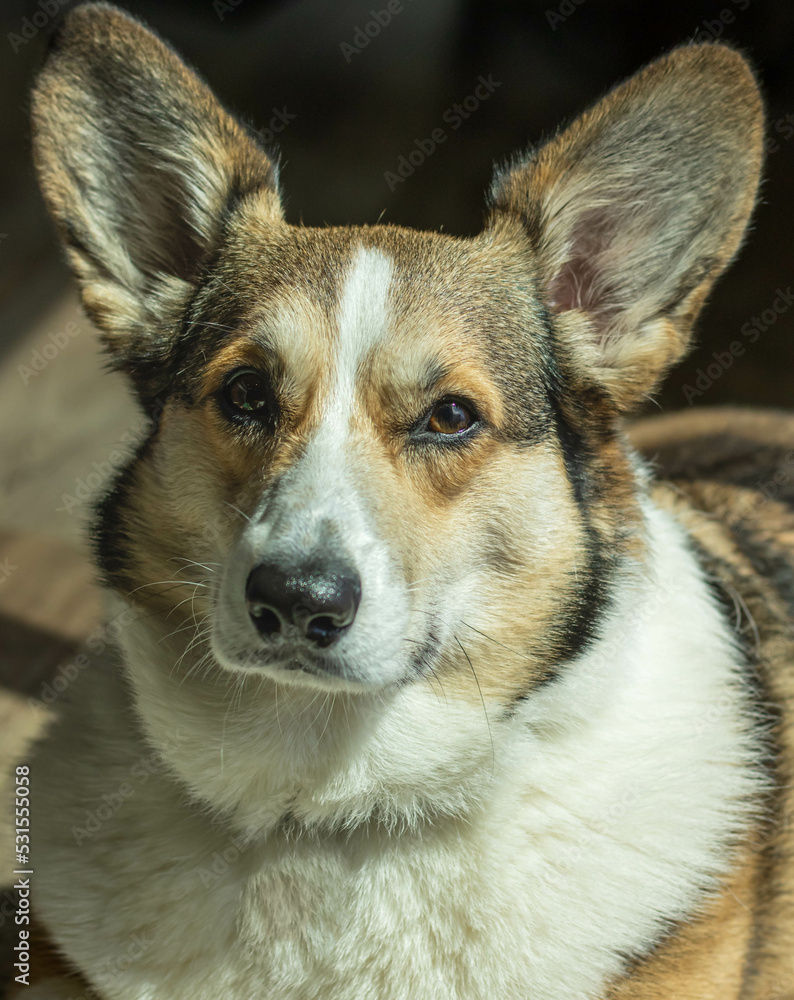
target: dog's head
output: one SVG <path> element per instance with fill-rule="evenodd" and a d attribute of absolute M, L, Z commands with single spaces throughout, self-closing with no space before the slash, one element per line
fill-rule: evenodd
<path fill-rule="evenodd" d="M 484 232 L 467 240 L 386 226 L 318 229 L 290 226 L 282 217 L 275 165 L 168 46 L 113 7 L 89 5 L 68 14 L 34 92 L 35 156 L 43 190 L 81 285 L 85 308 L 158 426 L 102 506 L 98 554 L 115 589 L 177 626 L 183 613 L 188 637 L 211 650 L 212 669 L 257 674 L 281 683 L 352 692 L 381 690 L 436 676 L 448 692 L 509 706 L 586 648 L 608 613 L 614 575 L 643 550 L 637 474 L 619 433 L 620 420 L 683 354 L 705 295 L 740 243 L 756 195 L 761 149 L 761 107 L 754 79 L 741 55 L 718 44 L 678 48 L 616 89 L 567 129 L 497 173 Z M 207 630 L 191 627 L 199 611 Z"/>

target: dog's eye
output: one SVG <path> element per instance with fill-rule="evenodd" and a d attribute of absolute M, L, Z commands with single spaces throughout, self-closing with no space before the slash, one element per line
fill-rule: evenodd
<path fill-rule="evenodd" d="M 267 382 L 264 376 L 252 370 L 244 370 L 233 375 L 226 384 L 223 390 L 223 398 L 230 410 L 237 415 L 254 417 L 259 416 L 269 416 L 271 412 L 271 396 Z"/>
<path fill-rule="evenodd" d="M 435 406 L 430 415 L 428 423 L 428 430 L 434 433 L 448 435 L 458 434 L 467 430 L 475 424 L 476 418 L 468 407 L 458 400 L 451 399 L 442 401 Z"/>

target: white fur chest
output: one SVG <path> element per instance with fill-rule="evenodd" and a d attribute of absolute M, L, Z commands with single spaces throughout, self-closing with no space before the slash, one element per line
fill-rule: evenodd
<path fill-rule="evenodd" d="M 557 1000 L 600 996 L 605 984 L 621 973 L 621 955 L 641 953 L 656 941 L 668 921 L 690 917 L 706 885 L 731 868 L 731 841 L 743 832 L 759 789 L 758 755 L 734 649 L 677 527 L 653 511 L 654 566 L 648 587 L 627 592 L 604 641 L 554 683 L 534 693 L 512 718 L 492 719 L 495 758 L 458 749 L 483 743 L 482 712 L 411 688 L 382 724 L 350 775 L 294 798 L 304 814 L 329 802 L 370 795 L 378 781 L 407 786 L 446 787 L 448 804 L 469 783 L 467 812 L 389 831 L 372 822 L 338 833 L 273 834 L 246 845 L 238 832 L 185 802 L 166 775 L 151 775 L 76 853 L 68 827 L 82 818 L 74 803 L 74 774 L 79 774 L 85 796 L 106 791 L 128 775 L 143 746 L 116 683 L 94 700 L 103 710 L 92 713 L 82 698 L 43 749 L 50 767 L 33 775 L 49 810 L 63 818 L 58 827 L 42 822 L 47 883 L 63 890 L 39 901 L 52 925 L 71 928 L 63 940 L 111 1000 L 270 1000 L 436 1000 Z M 246 744 L 226 743 L 224 772 L 229 785 L 244 772 L 235 768 L 257 752 L 249 731 Z M 123 955 L 135 939 L 145 945 L 131 962 L 107 964 L 107 950 Z M 394 750 L 411 717 L 414 731 L 401 758 Z M 97 763 L 95 740 L 103 740 L 104 759 Z"/>

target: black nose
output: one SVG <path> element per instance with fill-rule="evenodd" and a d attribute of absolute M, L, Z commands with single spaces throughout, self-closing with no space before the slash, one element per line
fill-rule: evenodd
<path fill-rule="evenodd" d="M 339 563 L 320 566 L 314 565 L 288 570 L 271 563 L 264 563 L 255 567 L 249 575 L 246 586 L 246 597 L 249 614 L 261 635 L 268 636 L 295 627 L 301 636 L 320 647 L 328 647 L 353 623 L 361 598 L 361 585 L 359 575 L 349 566 Z"/>

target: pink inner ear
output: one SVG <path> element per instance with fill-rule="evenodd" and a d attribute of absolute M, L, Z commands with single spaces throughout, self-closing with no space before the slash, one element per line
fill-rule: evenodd
<path fill-rule="evenodd" d="M 604 209 L 599 208 L 580 213 L 569 236 L 568 257 L 550 284 L 549 292 L 552 308 L 557 312 L 580 309 L 596 313 L 603 304 L 604 282 L 604 259 L 613 235 L 609 215 Z"/>
<path fill-rule="evenodd" d="M 558 313 L 578 309 L 589 313 L 599 332 L 602 341 L 608 337 L 610 325 L 620 307 L 615 275 L 610 273 L 610 265 L 614 266 L 616 261 L 610 258 L 610 251 L 614 254 L 615 230 L 614 209 L 612 214 L 605 209 L 597 209 L 583 214 L 571 234 L 568 259 L 562 264 L 548 286 L 550 305 L 553 311 Z M 622 259 L 619 266 L 630 267 L 630 262 Z"/>
<path fill-rule="evenodd" d="M 555 312 L 563 312 L 575 309 L 581 309 L 591 312 L 598 312 L 598 273 L 593 257 L 576 255 L 565 262 L 549 286 L 550 305 Z"/>

